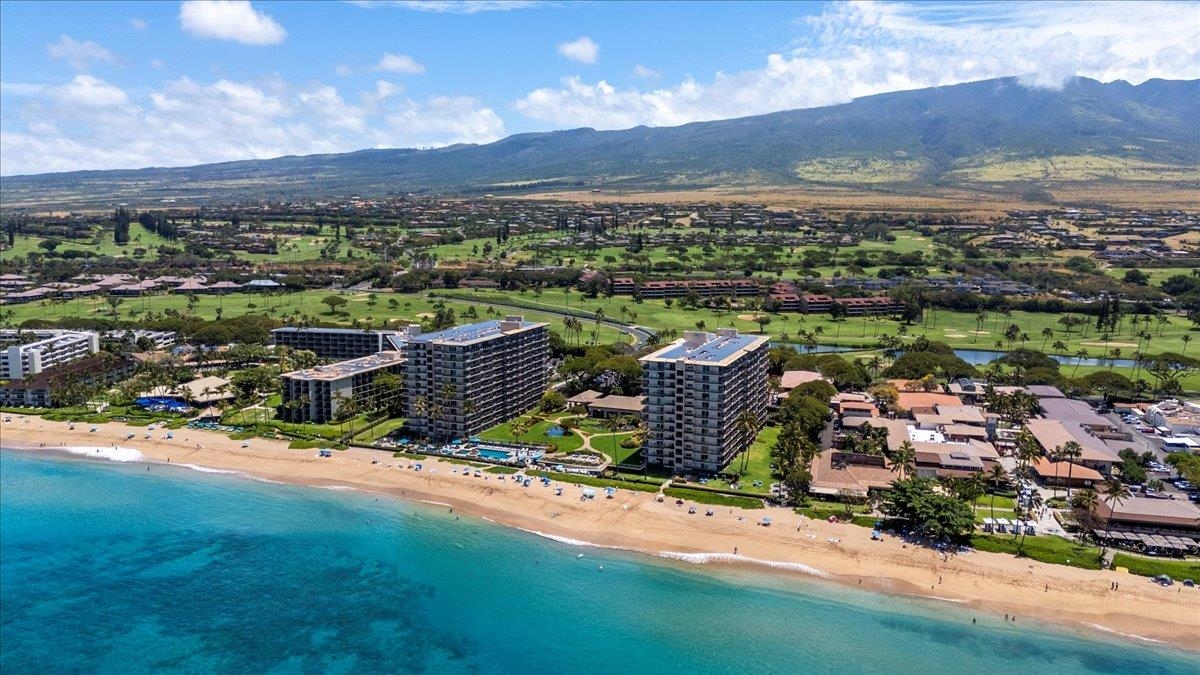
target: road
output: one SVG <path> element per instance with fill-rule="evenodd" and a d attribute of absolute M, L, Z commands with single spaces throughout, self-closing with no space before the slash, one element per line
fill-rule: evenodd
<path fill-rule="evenodd" d="M 491 300 L 484 302 L 453 295 L 442 296 L 432 292 L 433 296 L 461 302 L 465 301 L 473 304 L 519 310 L 523 309 L 561 317 L 573 316 L 588 321 L 594 321 L 594 319 L 561 312 L 551 306 L 539 306 L 535 308 L 527 307 L 516 304 L 510 304 Z M 652 333 L 648 328 L 624 324 L 606 319 L 599 322 L 602 324 L 615 329 L 632 337 L 633 341 L 632 346 L 635 350 L 644 347 L 650 340 Z"/>
<path fill-rule="evenodd" d="M 1152 453 L 1158 461 L 1164 461 L 1166 453 L 1162 451 L 1160 444 L 1156 437 L 1147 436 L 1138 431 L 1133 427 L 1122 420 L 1119 414 L 1115 412 L 1111 412 L 1103 416 L 1112 422 L 1119 430 L 1131 434 L 1133 439 L 1131 442 L 1132 446 L 1140 455 L 1144 452 L 1148 451 Z"/>

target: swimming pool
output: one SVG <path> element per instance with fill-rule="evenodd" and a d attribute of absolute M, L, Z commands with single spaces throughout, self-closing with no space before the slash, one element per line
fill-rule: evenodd
<path fill-rule="evenodd" d="M 478 447 L 476 450 L 477 454 L 481 457 L 494 460 L 509 460 L 512 454 L 508 451 L 501 450 L 484 447 Z"/>

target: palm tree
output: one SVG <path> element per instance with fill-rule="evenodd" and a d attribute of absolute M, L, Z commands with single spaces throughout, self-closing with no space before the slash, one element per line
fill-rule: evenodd
<path fill-rule="evenodd" d="M 1079 367 L 1081 364 L 1082 360 L 1088 357 L 1088 352 L 1086 348 L 1082 348 L 1077 351 L 1075 355 L 1076 357 L 1075 366 L 1072 372 L 1072 377 L 1073 379 Z"/>
<path fill-rule="evenodd" d="M 1030 496 L 1027 515 L 1031 518 L 1038 511 L 1043 507 L 1043 500 L 1040 492 L 1034 490 Z M 1023 555 L 1023 545 L 1025 540 L 1026 532 L 1025 528 L 1022 528 L 1022 534 L 1017 553 L 1018 557 Z"/>
<path fill-rule="evenodd" d="M 914 446 L 906 439 L 902 443 L 893 454 L 891 470 L 894 473 L 901 473 L 903 478 L 909 478 L 915 471 L 916 454 Z"/>
<path fill-rule="evenodd" d="M 613 415 L 609 415 L 602 422 L 603 427 L 609 432 L 612 448 L 612 458 L 614 462 L 616 461 L 617 443 L 617 433 L 621 427 L 621 423 L 617 416 Z"/>
<path fill-rule="evenodd" d="M 1029 464 L 1041 455 L 1041 449 L 1032 433 L 1028 429 L 1028 427 L 1023 427 L 1017 436 L 1017 457 L 1019 465 L 1023 471 L 1027 473 Z"/>
<path fill-rule="evenodd" d="M 518 444 L 520 443 L 520 438 L 530 430 L 532 426 L 531 420 L 527 418 L 519 418 L 510 424 L 510 432 Z"/>
<path fill-rule="evenodd" d="M 976 471 L 969 476 L 962 484 L 962 489 L 965 494 L 960 495 L 964 501 L 970 502 L 973 510 L 975 500 L 986 492 L 987 482 L 985 475 L 982 471 Z M 970 499 L 964 499 L 970 495 Z"/>
<path fill-rule="evenodd" d="M 988 473 L 989 480 L 992 484 L 991 503 L 991 514 L 994 520 L 995 515 L 994 510 L 994 501 L 1001 481 L 1005 479 L 1006 473 L 1003 467 L 999 463 L 995 463 L 991 467 Z"/>
<path fill-rule="evenodd" d="M 1105 495 L 1103 501 L 1109 505 L 1109 511 L 1106 519 L 1105 528 L 1109 527 L 1115 507 L 1133 496 L 1127 486 L 1119 480 L 1113 477 L 1109 477 L 1104 482 L 1104 487 Z"/>
<path fill-rule="evenodd" d="M 1073 460 L 1081 457 L 1083 448 L 1077 441 L 1071 440 L 1063 444 L 1058 450 L 1058 454 L 1068 462 L 1067 495 L 1069 501 L 1071 497 L 1071 487 L 1072 473 L 1074 464 Z"/>
<path fill-rule="evenodd" d="M 1041 334 L 1044 339 L 1043 344 L 1043 352 L 1045 349 L 1046 345 L 1049 340 L 1054 334 L 1053 329 L 1047 326 L 1042 329 Z"/>
<path fill-rule="evenodd" d="M 1081 524 L 1090 519 L 1090 515 L 1084 519 L 1083 514 L 1093 514 L 1099 500 L 1096 491 L 1089 488 L 1078 491 L 1074 498 L 1070 500 L 1070 505 L 1076 513 L 1076 517 Z"/>
<path fill-rule="evenodd" d="M 1183 345 L 1181 352 L 1180 351 L 1181 355 L 1186 355 L 1186 350 L 1188 345 L 1192 339 L 1190 334 L 1185 334 L 1181 338 Z"/>
<path fill-rule="evenodd" d="M 738 417 L 735 423 L 736 427 L 745 439 L 752 441 L 758 430 L 760 425 L 759 418 L 756 412 L 748 409 L 742 412 Z M 748 462 L 750 450 L 748 446 L 742 453 L 742 459 L 739 473 L 744 474 L 748 467 Z"/>

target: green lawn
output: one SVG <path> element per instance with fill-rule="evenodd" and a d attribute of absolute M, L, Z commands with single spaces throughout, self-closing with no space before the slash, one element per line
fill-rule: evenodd
<path fill-rule="evenodd" d="M 118 257 L 133 257 L 134 249 L 143 248 L 147 251 L 142 260 L 154 260 L 158 246 L 165 244 L 178 246 L 182 244 L 174 244 L 145 229 L 141 224 L 135 221 L 130 224 L 130 242 L 120 247 L 114 242 L 112 230 L 102 231 L 98 228 L 93 229 L 93 237 L 77 239 L 60 239 L 60 244 L 55 251 L 59 253 L 71 250 L 89 251 L 98 255 Z M 5 262 L 16 256 L 24 256 L 31 252 L 46 253 L 39 245 L 43 237 L 19 236 L 15 239 L 13 248 L 0 252 L 0 262 Z"/>
<path fill-rule="evenodd" d="M 353 440 L 357 443 L 370 444 L 382 438 L 403 427 L 407 420 L 403 418 L 396 418 L 383 421 L 368 429 L 356 434 Z"/>
<path fill-rule="evenodd" d="M 527 472 L 528 475 L 540 477 L 544 476 L 559 482 L 584 485 L 601 488 L 613 487 L 619 489 L 624 489 L 645 492 L 658 492 L 660 486 L 647 483 L 608 479 L 582 475 L 535 470 Z"/>
<path fill-rule="evenodd" d="M 1186 275 L 1190 273 L 1190 269 L 1179 267 L 1171 268 L 1138 268 L 1150 278 L 1149 285 L 1157 287 L 1164 281 L 1169 278 L 1176 275 Z M 1104 273 L 1109 276 L 1119 280 L 1123 280 L 1125 273 L 1134 268 L 1111 267 L 1105 269 Z"/>
<path fill-rule="evenodd" d="M 1064 538 L 1050 535 L 1026 536 L 1024 540 L 1023 554 L 1031 559 L 1053 564 L 1063 564 L 1086 569 L 1100 569 L 1101 548 L 1095 546 L 1073 542 Z M 969 544 L 978 550 L 991 552 L 1016 554 L 1021 541 L 1021 536 L 1005 535 L 973 534 Z"/>
<path fill-rule="evenodd" d="M 986 506 L 981 506 L 975 508 L 975 521 L 977 524 L 983 522 L 985 518 L 1005 518 L 1011 521 L 1012 520 L 1018 519 L 1018 515 L 1014 509 L 1003 509 L 998 506 L 994 511 Z"/>
<path fill-rule="evenodd" d="M 715 239 L 707 248 L 703 245 L 669 245 L 647 246 L 638 254 L 632 254 L 622 247 L 604 246 L 602 239 L 594 249 L 587 244 L 573 244 L 569 246 L 549 246 L 548 240 L 562 238 L 562 232 L 539 232 L 526 235 L 514 235 L 502 244 L 496 244 L 494 238 L 475 238 L 456 243 L 431 246 L 426 249 L 436 255 L 441 265 L 456 266 L 468 262 L 485 262 L 499 260 L 502 252 L 509 261 L 553 263 L 573 261 L 598 262 L 607 267 L 618 266 L 625 269 L 639 269 L 647 265 L 655 267 L 667 263 L 678 265 L 682 274 L 700 273 L 702 264 L 715 258 L 727 261 L 731 268 L 740 264 L 738 259 L 758 255 L 756 246 L 726 245 Z M 818 270 L 827 277 L 839 269 L 845 271 L 845 263 L 860 252 L 866 252 L 877 264 L 879 252 L 888 251 L 903 253 L 921 251 L 932 254 L 934 242 L 913 231 L 897 232 L 893 242 L 863 241 L 857 247 L 841 247 L 833 264 L 823 266 Z M 793 247 L 777 246 L 777 260 L 787 267 L 797 267 L 803 258 L 803 251 L 819 247 L 802 245 Z M 747 228 L 732 230 L 721 228 L 721 234 L 757 235 L 756 230 Z M 708 231 L 688 229 L 677 231 L 681 238 L 684 234 Z M 933 259 L 928 256 L 930 273 L 938 272 Z M 486 245 L 493 247 L 490 254 L 483 254 Z M 617 233 L 626 234 L 631 230 L 622 230 Z M 775 275 L 758 272 L 764 276 Z"/>
<path fill-rule="evenodd" d="M 139 223 L 135 221 L 130 224 L 130 242 L 120 246 L 114 243 L 112 229 L 93 228 L 89 237 L 76 239 L 61 239 L 56 251 L 85 250 L 103 256 L 134 258 L 135 249 L 145 249 L 145 253 L 137 259 L 151 261 L 157 257 L 157 249 L 163 245 L 179 248 L 186 246 L 186 240 L 171 242 L 146 229 Z M 333 239 L 333 235 L 281 234 L 273 235 L 281 241 L 276 254 L 249 253 L 244 251 L 233 251 L 237 259 L 255 263 L 296 262 L 319 259 L 323 248 Z M 12 249 L 0 252 L 0 263 L 16 256 L 24 256 L 31 252 L 46 253 L 38 244 L 45 238 L 36 236 L 17 236 Z M 344 239 L 338 251 L 338 259 L 372 259 L 377 256 L 371 249 L 352 246 Z"/>
<path fill-rule="evenodd" d="M 436 310 L 432 301 L 422 294 L 407 294 L 376 291 L 374 303 L 369 292 L 338 293 L 325 290 L 309 290 L 278 295 L 266 295 L 242 293 L 197 297 L 197 304 L 191 312 L 200 318 L 215 319 L 219 310 L 226 318 L 246 314 L 266 314 L 283 322 L 303 316 L 310 316 L 321 322 L 350 325 L 357 321 L 364 327 L 380 327 L 389 322 L 420 322 L 424 315 L 432 315 Z M 84 317 L 111 318 L 112 310 L 100 296 L 60 302 L 41 302 L 8 306 L 4 309 L 13 313 L 8 323 L 16 325 L 31 319 L 57 320 L 66 317 Z M 459 323 L 485 319 L 510 313 L 520 313 L 528 320 L 548 323 L 551 331 L 565 334 L 561 317 L 534 311 L 497 307 L 491 315 L 486 312 L 487 306 L 464 300 L 448 299 L 447 306 L 454 309 Z M 188 297 L 184 295 L 164 294 L 124 299 L 117 309 L 118 319 L 133 321 L 149 312 L 161 313 L 169 308 L 182 313 L 188 311 Z M 629 342 L 629 337 L 612 327 L 586 325 L 581 339 L 587 341 L 593 328 L 598 330 L 600 344 L 610 344 L 615 341 Z M 332 294 L 347 300 L 340 314 L 331 314 L 322 300 Z M 473 320 L 468 312 L 472 306 L 477 315 Z M 388 302 L 394 299 L 396 303 L 394 307 Z"/>
<path fill-rule="evenodd" d="M 1015 509 L 1015 502 L 1014 498 L 998 494 L 994 497 L 994 504 L 998 513 L 1000 509 L 1011 510 Z M 991 508 L 993 498 L 991 494 L 985 494 L 977 498 L 975 504 L 980 507 Z"/>
<path fill-rule="evenodd" d="M 516 298 L 525 303 L 535 303 L 547 309 L 567 309 L 592 313 L 602 310 L 609 319 L 658 329 L 695 330 L 700 320 L 708 331 L 721 326 L 733 326 L 746 333 L 759 333 L 758 323 L 737 317 L 750 312 L 737 309 L 719 313 L 706 309 L 684 309 L 674 303 L 669 307 L 661 300 L 636 301 L 628 296 L 585 298 L 579 292 L 546 291 L 542 293 L 475 289 L 450 289 L 439 293 L 448 296 L 471 299 L 480 302 L 502 302 L 507 298 Z M 1070 355 L 1083 348 L 1093 357 L 1104 356 L 1106 347 L 1092 326 L 1084 333 L 1077 327 L 1068 337 L 1058 322 L 1061 314 L 1014 311 L 1009 317 L 993 311 L 980 327 L 974 313 L 936 310 L 922 323 L 905 327 L 910 340 L 921 335 L 960 348 L 992 350 L 1009 324 L 1016 324 L 1031 337 L 1026 346 L 1043 349 L 1042 329 L 1048 327 L 1055 332 L 1049 342 L 1060 340 L 1068 345 Z M 817 339 L 820 344 L 871 347 L 884 334 L 897 335 L 901 324 L 893 319 L 851 318 L 836 323 L 828 314 L 803 315 L 792 313 L 769 314 L 771 321 L 765 332 L 776 339 L 785 334 L 793 339 L 800 331 L 820 332 Z M 1190 331 L 1188 322 L 1176 317 L 1159 336 L 1155 327 L 1150 350 L 1154 352 L 1183 350 L 1182 336 Z M 1126 355 L 1134 349 L 1117 343 L 1135 342 L 1126 323 L 1121 334 L 1112 337 L 1106 349 L 1121 348 Z M 1200 353 L 1193 344 L 1192 352 Z"/>
<path fill-rule="evenodd" d="M 249 425 L 265 423 L 275 419 L 276 411 L 274 407 L 251 407 L 238 410 L 229 410 L 223 413 L 221 417 L 221 423 L 228 425 Z"/>
<path fill-rule="evenodd" d="M 625 463 L 632 457 L 640 452 L 640 446 L 629 448 L 622 447 L 621 442 L 633 436 L 633 432 L 621 432 L 614 434 L 605 433 L 591 436 L 591 448 L 610 456 L 615 464 Z"/>
<path fill-rule="evenodd" d="M 810 500 L 809 505 L 795 509 L 796 513 L 817 520 L 827 520 L 831 516 L 835 516 L 840 520 L 844 518 L 846 511 L 845 504 L 833 501 Z M 869 516 L 870 510 L 866 504 L 851 505 L 852 518 L 865 518 Z M 875 519 L 871 518 L 871 525 Z"/>
<path fill-rule="evenodd" d="M 1200 560 L 1194 559 L 1186 560 L 1162 559 L 1124 553 L 1116 553 L 1113 557 L 1113 567 L 1126 567 L 1132 574 L 1150 577 L 1166 574 L 1176 581 L 1191 579 L 1200 582 Z"/>
<path fill-rule="evenodd" d="M 513 467 L 501 466 L 490 466 L 482 471 L 485 473 L 507 475 L 516 474 L 519 470 Z"/>
<path fill-rule="evenodd" d="M 530 430 L 518 439 L 513 436 L 511 429 L 513 420 L 493 427 L 479 434 L 480 438 L 508 442 L 517 442 L 533 444 L 549 444 L 554 446 L 558 452 L 568 453 L 578 449 L 583 446 L 583 439 L 578 435 L 573 433 L 559 437 L 551 437 L 546 435 L 546 431 L 557 424 L 556 420 L 552 418 L 533 425 Z M 522 418 L 529 418 L 528 414 Z"/>
<path fill-rule="evenodd" d="M 708 505 L 725 506 L 746 509 L 760 509 L 764 507 L 763 500 L 755 498 L 730 495 L 702 490 L 676 487 L 669 487 L 664 490 L 666 497 L 673 499 L 682 499 Z"/>
<path fill-rule="evenodd" d="M 772 460 L 770 453 L 778 438 L 779 426 L 764 426 L 748 450 L 735 456 L 726 469 L 731 474 L 740 468 L 743 457 L 748 457 L 747 469 L 741 476 L 739 483 L 741 493 L 769 495 L 771 484 L 774 480 L 771 465 Z M 713 478 L 708 481 L 709 486 L 724 489 L 732 489 L 729 482 L 723 479 Z M 755 481 L 761 481 L 762 485 L 758 487 L 753 486 Z"/>

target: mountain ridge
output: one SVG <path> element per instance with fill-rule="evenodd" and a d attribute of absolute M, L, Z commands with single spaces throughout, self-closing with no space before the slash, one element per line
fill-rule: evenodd
<path fill-rule="evenodd" d="M 573 129 L 515 134 L 488 144 L 460 144 L 433 149 L 368 149 L 339 153 L 231 161 L 185 167 L 155 167 L 8 176 L 0 179 L 0 193 L 6 203 L 103 200 L 133 201 L 311 197 L 408 193 L 471 193 L 563 188 L 674 189 L 738 186 L 841 185 L 959 186 L 988 181 L 1012 184 L 1017 190 L 1061 180 L 1127 180 L 1197 182 L 1200 172 L 1200 80 L 1149 80 L 1138 85 L 1074 78 L 1057 90 L 1026 87 L 1015 78 L 996 79 L 874 95 L 835 105 L 665 127 L 640 126 L 619 130 Z M 996 173 L 995 166 L 1006 166 L 1013 176 Z"/>

